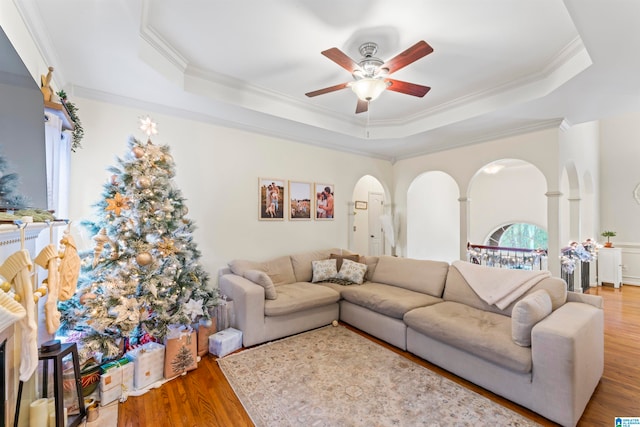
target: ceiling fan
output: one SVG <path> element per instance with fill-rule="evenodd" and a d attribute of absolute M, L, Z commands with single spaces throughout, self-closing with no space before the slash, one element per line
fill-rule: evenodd
<path fill-rule="evenodd" d="M 433 52 L 433 48 L 424 41 L 420 41 L 393 58 L 385 62 L 375 57 L 378 47 L 376 43 L 368 42 L 361 45 L 359 50 L 363 58 L 357 63 L 336 47 L 320 52 L 325 56 L 351 73 L 355 81 L 340 84 L 306 93 L 309 98 L 350 87 L 358 97 L 356 114 L 368 111 L 368 103 L 375 99 L 386 89 L 418 97 L 422 97 L 429 91 L 430 87 L 392 79 L 387 76 Z"/>

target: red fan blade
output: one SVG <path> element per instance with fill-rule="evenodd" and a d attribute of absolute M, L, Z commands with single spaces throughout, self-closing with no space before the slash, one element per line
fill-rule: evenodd
<path fill-rule="evenodd" d="M 351 73 L 355 70 L 359 68 L 358 64 L 349 57 L 339 49 L 334 47 L 327 50 L 321 52 L 321 54 L 325 56 L 345 69 Z"/>
<path fill-rule="evenodd" d="M 306 93 L 305 95 L 309 97 L 312 97 L 332 92 L 343 89 L 343 88 L 347 87 L 348 83 L 344 83 L 325 88 L 310 92 Z"/>
<path fill-rule="evenodd" d="M 385 81 L 391 83 L 386 89 L 418 97 L 423 97 L 431 88 L 429 87 L 397 80 L 391 79 L 385 79 Z"/>
<path fill-rule="evenodd" d="M 357 106 L 356 110 L 356 114 L 363 113 L 361 112 L 365 112 L 368 110 L 368 106 L 369 102 L 368 101 L 364 101 L 358 98 Z"/>
<path fill-rule="evenodd" d="M 424 41 L 419 41 L 414 45 L 383 64 L 380 68 L 387 68 L 390 74 L 400 69 L 433 52 L 433 48 Z"/>

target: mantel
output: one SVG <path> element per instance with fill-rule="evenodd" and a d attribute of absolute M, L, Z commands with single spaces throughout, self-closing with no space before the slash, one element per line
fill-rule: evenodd
<path fill-rule="evenodd" d="M 0 223 L 0 246 L 4 246 L 13 243 L 20 243 L 20 230 L 18 226 L 12 223 Z M 55 227 L 67 225 L 67 221 L 59 220 L 48 222 L 38 222 L 26 223 L 24 230 L 26 240 L 37 238 L 41 232 L 43 230 L 51 226 Z"/>
<path fill-rule="evenodd" d="M 68 130 L 74 130 L 74 124 L 67 110 L 63 104 L 55 102 L 49 101 L 44 101 L 45 112 L 49 112 L 58 116 L 62 119 L 63 129 Z"/>

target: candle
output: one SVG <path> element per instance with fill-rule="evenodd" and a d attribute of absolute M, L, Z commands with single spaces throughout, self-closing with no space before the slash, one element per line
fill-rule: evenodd
<path fill-rule="evenodd" d="M 47 427 L 47 408 L 48 400 L 43 398 L 33 401 L 30 405 L 29 427 Z"/>

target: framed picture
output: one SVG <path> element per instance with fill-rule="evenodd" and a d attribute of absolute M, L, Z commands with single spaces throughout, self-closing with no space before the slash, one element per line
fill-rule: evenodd
<path fill-rule="evenodd" d="M 367 201 L 355 201 L 355 209 L 367 210 Z"/>
<path fill-rule="evenodd" d="M 312 193 L 312 184 L 307 182 L 289 181 L 289 216 L 290 220 L 311 220 L 312 210 L 313 210 Z"/>
<path fill-rule="evenodd" d="M 316 220 L 330 220 L 334 219 L 334 186 L 331 184 L 327 184 L 315 183 L 315 198 L 316 202 L 315 217 Z"/>
<path fill-rule="evenodd" d="M 271 178 L 259 178 L 259 220 L 284 220 L 285 202 L 285 181 Z"/>

